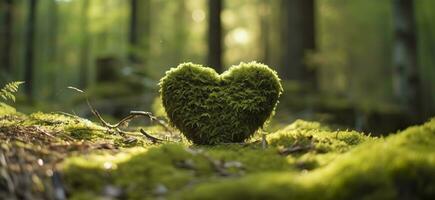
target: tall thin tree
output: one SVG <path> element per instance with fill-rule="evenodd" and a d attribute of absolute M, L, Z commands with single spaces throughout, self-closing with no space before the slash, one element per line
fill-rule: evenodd
<path fill-rule="evenodd" d="M 2 3 L 0 3 L 0 5 L 2 5 L 4 13 L 4 23 L 3 21 L 4 26 L 0 29 L 0 35 L 2 39 L 1 38 L 0 44 L 2 45 L 0 51 L 1 52 L 0 59 L 0 66 L 2 66 L 4 71 L 6 73 L 10 72 L 12 68 L 11 64 L 12 64 L 11 60 L 12 54 L 13 29 L 13 22 L 14 4 L 13 0 L 6 0 Z"/>
<path fill-rule="evenodd" d="M 33 95 L 34 79 L 33 75 L 34 71 L 34 47 L 35 49 L 34 40 L 35 36 L 36 18 L 36 12 L 38 0 L 30 0 L 29 5 L 29 9 L 27 19 L 26 45 L 25 52 L 25 74 L 24 78 L 25 82 L 25 92 L 28 97 L 29 101 L 33 101 Z"/>
<path fill-rule="evenodd" d="M 149 52 L 149 46 L 150 42 L 149 42 L 151 26 L 150 14 L 151 10 L 151 4 L 150 0 L 130 0 L 130 26 L 129 39 L 130 47 L 129 56 L 128 56 L 131 63 L 140 64 L 145 62 Z"/>
<path fill-rule="evenodd" d="M 316 81 L 317 79 L 315 70 L 306 65 L 305 59 L 308 52 L 315 50 L 316 46 L 315 33 L 315 0 L 282 0 L 282 13 L 281 11 L 283 23 L 282 27 L 281 41 L 283 45 L 281 58 L 282 62 L 281 71 L 281 75 L 284 80 L 297 80 L 307 84 L 307 86 L 316 87 Z"/>
<path fill-rule="evenodd" d="M 417 118 L 421 116 L 422 113 L 421 84 L 417 59 L 417 30 L 415 19 L 414 0 L 393 0 L 394 24 L 394 35 L 395 37 L 393 55 L 393 76 L 394 84 L 393 82 L 395 96 L 400 105 L 407 110 Z"/>
<path fill-rule="evenodd" d="M 223 6 L 223 0 L 209 0 L 209 10 L 208 33 L 208 53 L 207 64 L 212 67 L 218 72 L 223 72 L 222 63 L 222 50 L 223 52 L 222 43 L 222 33 L 221 14 Z"/>
<path fill-rule="evenodd" d="M 49 22 L 50 26 L 49 39 L 50 37 L 49 43 L 49 47 L 50 45 L 48 56 L 49 54 L 49 65 L 51 70 L 50 71 L 49 80 L 51 84 L 51 88 L 50 99 L 56 99 L 57 97 L 57 92 L 59 88 L 59 85 L 57 84 L 59 79 L 58 75 L 61 70 L 57 64 L 58 60 L 58 34 L 59 28 L 58 30 L 59 20 L 58 9 L 57 0 L 51 0 L 49 6 L 50 13 Z"/>
<path fill-rule="evenodd" d="M 79 76 L 80 83 L 80 87 L 85 89 L 88 85 L 89 80 L 89 62 L 90 54 L 89 56 L 90 50 L 90 35 L 88 26 L 88 14 L 89 10 L 90 2 L 89 0 L 84 0 L 86 1 L 82 1 L 81 14 L 81 35 L 80 66 L 80 78 Z"/>

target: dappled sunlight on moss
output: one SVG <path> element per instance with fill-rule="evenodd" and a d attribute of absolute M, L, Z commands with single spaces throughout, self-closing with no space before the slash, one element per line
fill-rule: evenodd
<path fill-rule="evenodd" d="M 51 150 L 60 151 L 56 155 L 65 159 L 59 166 L 70 199 L 90 199 L 107 198 L 107 190 L 116 191 L 116 196 L 109 196 L 113 198 L 140 199 L 168 198 L 181 199 L 318 199 L 320 194 L 323 199 L 427 199 L 435 195 L 435 173 L 435 118 L 423 125 L 411 127 L 403 131 L 385 138 L 377 138 L 354 131 L 335 131 L 319 123 L 299 120 L 273 133 L 266 135 L 266 142 L 254 138 L 247 143 L 233 143 L 214 145 L 193 145 L 188 142 L 153 144 L 138 133 L 136 135 L 122 136 L 92 122 L 75 116 L 51 113 L 35 113 L 28 116 L 17 113 L 1 116 L 2 130 L 6 136 L 13 135 L 17 137 L 24 134 L 30 134 L 29 141 L 39 138 L 40 143 L 27 143 L 22 148 L 33 149 L 38 145 L 38 149 Z M 160 126 L 136 127 L 142 128 L 151 134 L 162 138 L 169 137 L 174 138 Z M 73 142 L 78 146 L 61 146 Z"/>
<path fill-rule="evenodd" d="M 435 172 L 435 139 L 434 120 L 423 125 L 412 127 L 402 132 L 384 139 L 369 141 L 358 146 L 354 149 L 336 158 L 334 162 L 324 167 L 316 169 L 311 172 L 293 173 L 286 172 L 255 174 L 232 182 L 224 181 L 200 185 L 192 191 L 186 192 L 183 197 L 187 199 L 226 199 L 253 198 L 260 199 L 264 198 L 271 199 L 318 199 L 320 194 L 323 199 L 429 199 L 435 195 Z"/>
<path fill-rule="evenodd" d="M 176 194 L 192 188 L 196 188 L 213 183 L 241 180 L 252 175 L 276 172 L 287 173 L 293 176 L 323 167 L 336 160 L 338 156 L 360 143 L 372 140 L 376 140 L 356 132 L 347 131 L 336 133 L 331 131 L 326 127 L 314 122 L 298 121 L 288 127 L 270 135 L 268 140 L 271 145 L 265 149 L 258 142 L 242 144 L 223 144 L 212 146 L 193 145 L 187 148 L 187 144 L 167 144 L 154 147 L 130 157 L 122 162 L 110 162 L 117 167 L 112 170 L 105 170 L 101 162 L 95 167 L 95 163 L 87 164 L 86 160 L 93 160 L 92 157 L 80 157 L 66 162 L 65 179 L 70 185 L 73 193 L 84 191 L 89 192 L 94 191 L 96 195 L 103 195 L 101 188 L 105 185 L 114 185 L 122 189 L 129 198 L 138 199 Z M 96 188 L 86 186 L 74 187 L 75 183 L 81 181 L 80 176 L 84 176 L 86 180 L 90 178 L 105 180 L 104 185 Z M 313 149 L 296 153 L 282 154 L 281 149 L 295 144 L 302 145 L 312 143 Z M 163 195 L 155 191 L 164 188 Z"/>
<path fill-rule="evenodd" d="M 29 129 L 27 135 L 31 136 L 33 128 L 47 134 L 47 136 L 53 136 L 61 142 L 80 142 L 82 141 L 90 143 L 97 143 L 101 144 L 105 143 L 113 145 L 116 147 L 130 147 L 143 146 L 147 143 L 151 143 L 138 132 L 132 132 L 127 136 L 123 136 L 115 131 L 96 124 L 86 119 L 81 118 L 77 116 L 65 114 L 49 113 L 36 112 L 29 115 L 25 115 L 17 112 L 13 112 L 15 113 L 2 116 L 0 118 L 1 127 L 13 129 L 19 127 L 23 127 L 20 129 Z M 11 111 L 15 111 L 12 107 L 7 109 Z"/>
<path fill-rule="evenodd" d="M 294 123 L 268 136 L 268 141 L 270 145 L 282 148 L 295 148 L 299 147 L 301 148 L 300 152 L 314 151 L 318 153 L 339 152 L 346 152 L 354 146 L 369 140 L 373 140 L 377 139 L 355 131 L 330 131 L 329 127 L 323 126 L 316 122 L 308 122 L 299 120 Z"/>

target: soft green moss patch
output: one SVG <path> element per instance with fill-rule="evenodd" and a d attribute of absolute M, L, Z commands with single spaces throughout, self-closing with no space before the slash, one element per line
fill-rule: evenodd
<path fill-rule="evenodd" d="M 131 133 L 133 135 L 123 136 L 114 131 L 96 124 L 88 120 L 75 116 L 62 114 L 37 112 L 29 115 L 25 115 L 17 112 L 11 107 L 6 107 L 9 114 L 0 117 L 0 127 L 2 127 L 6 130 L 19 128 L 25 135 L 31 136 L 35 129 L 46 134 L 47 137 L 52 137 L 60 142 L 78 142 L 82 141 L 90 143 L 108 144 L 117 147 L 131 147 L 142 146 L 150 142 L 139 133 Z M 26 132 L 26 127 L 30 131 Z"/>
<path fill-rule="evenodd" d="M 183 199 L 238 199 L 242 198 L 249 199 L 316 199 L 320 198 L 325 199 L 431 199 L 435 194 L 435 119 L 423 125 L 410 128 L 386 139 L 367 142 L 336 158 L 334 162 L 326 166 L 310 172 L 298 173 L 290 173 L 286 172 L 254 174 L 234 181 L 225 181 L 203 184 L 188 192 L 184 193 Z"/>
<path fill-rule="evenodd" d="M 46 184 L 51 184 L 51 178 L 46 176 L 46 167 L 65 159 L 57 168 L 49 168 L 60 172 L 69 199 L 154 199 L 158 198 L 169 199 L 320 199 L 409 199 L 431 199 L 435 194 L 435 119 L 419 126 L 415 126 L 385 138 L 377 138 L 354 131 L 336 131 L 319 123 L 299 120 L 281 130 L 268 134 L 265 141 L 252 140 L 248 143 L 221 144 L 212 146 L 193 145 L 182 143 L 153 144 L 140 135 L 122 136 L 92 122 L 75 116 L 51 113 L 37 113 L 25 115 L 16 112 L 13 108 L 0 105 L 8 113 L 0 117 L 0 137 L 2 150 L 12 166 L 17 160 L 13 152 L 27 152 L 26 163 L 38 163 L 41 158 L 45 164 L 30 171 Z M 152 134 L 158 134 L 163 131 L 161 127 L 146 127 L 147 131 Z M 35 182 L 35 186 L 42 182 Z"/>
<path fill-rule="evenodd" d="M 164 107 L 170 122 L 174 125 L 190 140 L 196 144 L 214 144 L 236 142 L 242 142 L 253 135 L 256 130 L 260 128 L 271 115 L 275 107 L 282 92 L 282 88 L 277 73 L 265 65 L 254 62 L 249 63 L 242 63 L 238 66 L 234 66 L 221 75 L 217 74 L 213 69 L 190 63 L 185 63 L 167 72 L 165 77 L 160 80 L 160 91 Z"/>
<path fill-rule="evenodd" d="M 332 131 L 327 127 L 314 122 L 298 121 L 291 125 L 268 136 L 269 148 L 263 149 L 261 144 L 256 143 L 240 144 L 224 144 L 213 146 L 186 146 L 186 144 L 171 144 L 159 145 L 147 149 L 143 148 L 126 151 L 115 154 L 95 154 L 68 159 L 64 164 L 64 178 L 73 199 L 85 194 L 95 197 L 102 197 L 107 186 L 114 187 L 122 191 L 122 198 L 135 199 L 171 198 L 176 199 L 316 199 L 387 199 L 428 199 L 435 194 L 435 119 L 423 125 L 412 127 L 395 135 L 384 138 L 375 138 L 353 131 Z M 294 151 L 298 147 L 302 149 Z"/>
<path fill-rule="evenodd" d="M 170 194 L 178 192 L 183 189 L 191 187 L 214 180 L 227 179 L 232 179 L 243 176 L 247 174 L 269 171 L 296 170 L 287 163 L 286 159 L 278 154 L 276 150 L 272 149 L 263 150 L 254 145 L 246 148 L 239 145 L 225 145 L 213 147 L 187 147 L 181 144 L 168 144 L 156 147 L 153 147 L 148 150 L 142 150 L 126 154 L 124 153 L 112 155 L 93 155 L 97 157 L 85 156 L 77 157 L 67 160 L 64 165 L 65 179 L 73 194 L 87 193 L 92 192 L 96 195 L 103 195 L 103 187 L 106 185 L 113 185 L 123 189 L 127 198 L 132 199 L 154 198 L 160 196 L 167 196 Z M 163 187 L 165 192 L 159 192 Z M 94 160 L 90 164 L 88 160 Z"/>
<path fill-rule="evenodd" d="M 335 150 L 318 152 L 314 150 L 295 154 L 291 153 L 283 155 L 281 149 L 288 146 L 305 142 L 306 136 L 310 135 L 314 144 L 327 139 L 330 149 L 341 147 L 340 143 L 348 144 L 338 139 L 331 139 L 336 137 L 335 132 L 327 132 L 328 128 L 313 122 L 297 121 L 292 125 L 269 136 L 269 148 L 263 149 L 261 144 L 256 143 L 246 144 L 224 144 L 213 146 L 197 146 L 187 147 L 183 144 L 171 144 L 155 147 L 119 161 L 110 161 L 119 156 L 115 155 L 101 155 L 96 159 L 87 156 L 70 159 L 65 163 L 65 179 L 69 184 L 74 193 L 93 192 L 97 195 L 103 195 L 102 186 L 99 181 L 104 179 L 104 184 L 114 185 L 124 190 L 128 198 L 137 199 L 156 197 L 160 195 L 166 196 L 180 192 L 188 188 L 196 187 L 205 183 L 217 181 L 235 180 L 248 175 L 269 172 L 287 172 L 296 173 L 302 170 L 315 168 L 329 163 L 338 155 L 346 150 Z M 103 170 L 106 159 L 116 166 L 113 170 Z M 165 194 L 156 193 L 157 188 L 165 188 Z M 81 175 L 86 179 L 86 183 L 77 188 L 81 181 Z M 356 145 L 355 141 L 344 148 L 347 150 Z M 102 161 L 88 164 L 88 160 Z M 355 132 L 359 137 L 364 138 L 368 137 Z M 340 133 L 346 142 L 345 133 Z M 288 141 L 286 137 L 292 137 L 292 141 Z M 304 136 L 298 137 L 302 131 Z M 365 138 L 357 141 L 364 142 Z M 88 179 L 96 179 L 94 181 Z"/>

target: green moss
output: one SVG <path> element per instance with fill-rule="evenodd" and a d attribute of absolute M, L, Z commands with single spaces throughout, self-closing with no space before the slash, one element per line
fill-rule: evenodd
<path fill-rule="evenodd" d="M 100 126 L 95 124 L 89 120 L 77 117 L 68 116 L 60 114 L 36 112 L 29 115 L 27 119 L 21 123 L 21 125 L 28 126 L 40 126 L 52 130 L 60 131 L 75 139 L 80 140 L 86 140 L 109 139 L 113 139 L 118 138 L 112 133 L 108 132 L 106 128 Z"/>
<path fill-rule="evenodd" d="M 132 133 L 127 138 L 115 132 L 85 119 L 75 116 L 69 116 L 61 114 L 36 112 L 28 115 L 17 113 L 3 117 L 0 117 L 1 126 L 13 128 L 19 126 L 24 128 L 27 127 L 31 128 L 32 127 L 43 128 L 39 130 L 43 130 L 56 137 L 60 141 L 67 141 L 71 142 L 71 139 L 77 142 L 84 141 L 91 143 L 108 144 L 113 145 L 116 147 L 132 147 L 143 146 L 149 141 L 139 133 Z M 28 135 L 33 133 L 24 133 Z"/>
<path fill-rule="evenodd" d="M 310 172 L 296 173 L 289 172 L 263 173 L 247 176 L 235 181 L 225 181 L 203 184 L 185 193 L 182 199 L 313 199 L 318 199 L 321 195 L 322 199 L 431 199 L 435 194 L 435 119 L 422 126 L 412 127 L 398 134 L 382 140 L 369 141 L 342 155 L 329 165 Z"/>
<path fill-rule="evenodd" d="M 188 148 L 179 144 L 168 144 L 161 146 L 129 153 L 124 152 L 119 155 L 99 155 L 76 157 L 65 162 L 65 180 L 74 193 L 93 192 L 97 195 L 101 195 L 101 190 L 104 185 L 110 184 L 124 189 L 129 199 L 140 199 L 154 197 L 161 195 L 167 196 L 167 195 L 198 184 L 227 177 L 239 177 L 247 174 L 270 171 L 295 170 L 286 161 L 286 159 L 278 154 L 274 149 L 263 150 L 255 146 L 245 148 L 238 145 L 224 145 L 207 148 L 200 147 Z M 155 191 L 160 187 L 163 187 L 168 191 L 164 194 L 159 194 Z M 110 170 L 104 169 L 104 165 L 108 163 L 112 166 Z M 87 162 L 90 160 L 94 161 L 91 163 Z M 83 181 L 86 181 L 81 185 L 79 184 Z"/>
<path fill-rule="evenodd" d="M 0 102 L 0 117 L 2 116 L 15 114 L 16 113 L 16 109 L 6 104 Z"/>
<path fill-rule="evenodd" d="M 327 127 L 315 122 L 310 122 L 298 120 L 296 122 L 268 136 L 268 141 L 270 145 L 282 148 L 294 148 L 298 147 L 302 149 L 300 152 L 304 153 L 309 151 L 313 151 L 317 153 L 342 152 L 346 152 L 354 146 L 369 140 L 374 140 L 377 138 L 370 137 L 355 131 L 332 131 Z"/>
<path fill-rule="evenodd" d="M 184 135 L 195 144 L 213 144 L 237 142 L 241 142 L 252 136 L 256 130 L 260 128 L 271 115 L 275 107 L 282 92 L 280 81 L 276 73 L 265 65 L 254 62 L 249 63 L 242 63 L 237 66 L 233 66 L 227 71 L 220 76 L 212 69 L 189 63 L 180 64 L 177 68 L 172 68 L 160 82 L 160 91 L 164 108 L 171 123 L 181 130 Z"/>
<path fill-rule="evenodd" d="M 70 158 L 65 161 L 63 170 L 65 183 L 73 198 L 81 199 L 83 195 L 95 198 L 103 197 L 104 186 L 111 185 L 124 191 L 123 199 L 153 199 L 157 198 L 190 199 L 319 199 L 391 199 L 430 199 L 435 193 L 435 123 L 435 119 L 423 125 L 412 127 L 404 131 L 386 138 L 375 138 L 353 131 L 332 131 L 327 127 L 315 122 L 297 121 L 291 125 L 268 136 L 269 148 L 263 149 L 259 143 L 239 144 L 223 144 L 211 146 L 194 146 L 188 147 L 184 144 L 165 144 L 147 148 L 139 148 L 125 149 L 118 153 L 98 153 Z M 283 149 L 306 145 L 311 144 L 311 148 L 300 151 L 283 154 Z"/>
<path fill-rule="evenodd" d="M 186 188 L 194 187 L 205 183 L 223 180 L 230 180 L 248 175 L 269 172 L 296 172 L 302 169 L 313 169 L 330 163 L 339 153 L 327 153 L 319 154 L 315 151 L 300 156 L 291 154 L 284 156 L 279 153 L 280 146 L 273 144 L 268 148 L 264 149 L 256 143 L 242 145 L 238 144 L 225 144 L 210 146 L 195 146 L 188 148 L 181 144 L 170 144 L 155 147 L 118 162 L 112 162 L 112 155 L 106 159 L 102 158 L 82 157 L 78 160 L 69 160 L 65 172 L 67 177 L 66 181 L 72 184 L 75 193 L 83 191 L 87 192 L 96 191 L 96 195 L 101 195 L 101 185 L 97 189 L 86 184 L 98 185 L 102 183 L 88 179 L 109 181 L 104 184 L 116 185 L 126 190 L 129 198 L 136 199 L 155 197 L 155 189 L 162 186 L 168 190 L 166 195 L 180 192 Z M 101 172 L 104 163 L 93 162 L 88 167 L 87 160 L 108 160 L 116 165 L 116 169 L 107 174 Z M 317 134 L 317 130 L 313 126 L 311 130 L 300 124 L 322 126 L 317 123 L 299 121 L 291 125 L 293 131 L 307 130 Z M 276 137 L 295 133 L 287 128 L 272 135 Z M 85 184 L 79 188 L 73 186 L 82 180 L 79 176 L 84 176 Z M 336 137 L 336 134 L 325 134 L 323 138 Z M 337 139 L 330 142 L 342 142 Z M 95 168 L 95 164 L 100 167 Z M 327 127 L 322 129 L 326 131 Z"/>
<path fill-rule="evenodd" d="M 173 145 L 169 144 L 147 150 L 142 149 L 134 152 L 124 153 L 113 155 L 99 155 L 92 157 L 78 157 L 68 160 L 65 165 L 65 179 L 69 187 L 74 189 L 74 193 L 93 192 L 100 196 L 102 187 L 106 184 L 112 184 L 125 189 L 129 199 L 141 199 L 144 197 L 159 196 L 158 187 L 171 191 L 186 186 L 193 180 L 214 173 L 209 160 L 201 154 L 180 145 Z M 87 162 L 90 159 L 94 161 L 91 163 Z"/>

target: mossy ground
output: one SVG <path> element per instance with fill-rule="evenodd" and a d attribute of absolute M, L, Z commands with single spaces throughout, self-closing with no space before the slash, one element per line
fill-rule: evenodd
<path fill-rule="evenodd" d="M 1 105 L 0 114 L 0 139 L 2 143 L 0 154 L 7 158 L 8 165 L 1 164 L 0 188 L 8 188 L 8 174 L 13 186 L 23 186 L 17 177 L 23 177 L 27 182 L 31 194 L 41 199 L 54 199 L 54 188 L 61 187 L 69 199 L 195 199 L 391 199 L 430 199 L 435 196 L 435 118 L 420 126 L 414 126 L 385 138 L 378 138 L 354 131 L 337 131 L 315 122 L 308 122 L 299 120 L 288 126 L 266 135 L 267 147 L 259 134 L 246 143 L 203 146 L 180 142 L 176 143 L 154 144 L 138 133 L 126 136 L 122 136 L 82 118 L 60 114 L 37 113 L 26 115 L 18 113 L 12 108 Z M 18 189 L 12 194 L 8 189 L 0 189 L 0 198 L 6 198 L 10 195 L 19 195 L 27 190 Z M 155 133 L 161 132 L 160 128 L 150 127 L 148 132 Z M 36 176 L 26 177 L 22 171 L 30 172 Z M 26 171 L 22 166 L 26 164 L 34 167 Z M 23 157 L 25 162 L 18 161 L 17 157 Z"/>

